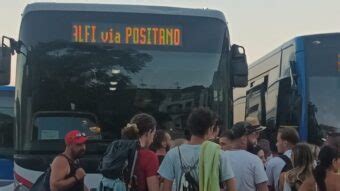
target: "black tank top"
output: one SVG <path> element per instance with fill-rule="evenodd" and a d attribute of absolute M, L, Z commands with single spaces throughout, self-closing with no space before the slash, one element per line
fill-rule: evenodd
<path fill-rule="evenodd" d="M 74 176 L 76 172 L 77 169 L 80 168 L 79 160 L 76 160 L 74 161 L 67 156 L 63 154 L 59 154 L 59 156 L 61 156 L 65 157 L 68 161 L 70 168 L 70 172 L 66 177 L 65 179 L 67 179 Z M 84 191 L 84 180 L 79 180 L 74 186 L 64 191 Z"/>

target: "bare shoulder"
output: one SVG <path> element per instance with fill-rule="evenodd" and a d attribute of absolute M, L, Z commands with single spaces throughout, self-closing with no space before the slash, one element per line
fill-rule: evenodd
<path fill-rule="evenodd" d="M 51 167 L 52 169 L 56 169 L 60 170 L 61 169 L 65 169 L 69 168 L 69 164 L 67 159 L 65 157 L 61 156 L 57 156 L 57 158 L 56 156 L 52 162 Z"/>
<path fill-rule="evenodd" d="M 305 179 L 305 180 L 302 184 L 299 189 L 299 191 L 314 191 L 316 187 L 316 183 L 314 178 L 313 176 L 309 176 L 309 177 Z"/>
<path fill-rule="evenodd" d="M 336 180 L 338 180 L 334 182 L 336 182 L 336 190 L 339 190 L 340 188 L 340 180 L 339 182 L 340 178 L 340 174 L 337 174 L 336 176 Z"/>
<path fill-rule="evenodd" d="M 306 178 L 305 182 L 308 183 L 315 183 L 315 181 L 314 176 L 308 176 L 310 177 Z"/>

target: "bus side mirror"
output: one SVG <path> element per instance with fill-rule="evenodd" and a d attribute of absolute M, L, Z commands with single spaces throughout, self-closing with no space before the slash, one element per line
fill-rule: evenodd
<path fill-rule="evenodd" d="M 10 82 L 11 58 L 11 49 L 8 47 L 0 47 L 0 85 L 8 85 Z"/>
<path fill-rule="evenodd" d="M 232 79 L 232 87 L 246 87 L 248 84 L 248 67 L 246 58 L 245 51 L 244 47 L 233 44 L 231 48 L 231 59 Z"/>

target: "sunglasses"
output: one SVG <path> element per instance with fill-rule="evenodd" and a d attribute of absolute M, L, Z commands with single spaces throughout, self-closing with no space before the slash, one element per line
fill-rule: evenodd
<path fill-rule="evenodd" d="M 86 137 L 86 134 L 82 132 L 81 133 L 77 133 L 75 136 L 75 138 L 82 137 Z"/>

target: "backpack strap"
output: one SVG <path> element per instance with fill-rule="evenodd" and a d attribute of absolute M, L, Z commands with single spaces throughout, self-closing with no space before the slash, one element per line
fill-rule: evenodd
<path fill-rule="evenodd" d="M 178 150 L 180 161 L 182 172 L 184 170 L 183 161 L 182 163 L 182 158 L 179 146 L 178 147 L 177 146 Z"/>
<path fill-rule="evenodd" d="M 284 155 L 279 155 L 279 159 L 280 157 L 285 163 L 285 165 L 281 171 L 282 174 L 282 172 L 286 172 L 291 169 L 292 169 L 292 164 L 291 160 L 288 156 Z"/>
<path fill-rule="evenodd" d="M 184 164 L 183 166 L 181 151 L 180 152 L 180 148 L 178 145 L 178 150 L 181 166 L 182 173 L 186 174 L 184 175 L 187 181 L 191 182 L 191 185 L 192 183 L 195 190 L 198 190 L 199 186 L 197 182 L 191 174 L 190 171 L 191 171 L 196 168 L 197 165 L 199 160 L 197 160 L 193 166 L 189 167 L 190 170 L 188 171 L 186 170 Z M 179 190 L 178 188 L 177 190 Z M 181 183 L 181 180 L 180 181 Z"/>
<path fill-rule="evenodd" d="M 137 148 L 134 154 L 134 156 L 131 170 L 129 180 L 128 189 L 126 190 L 130 191 L 133 185 L 134 179 L 133 181 L 134 175 L 134 173 L 137 159 L 138 155 L 138 148 Z"/>
<path fill-rule="evenodd" d="M 141 148 L 138 140 L 135 141 L 134 152 L 132 153 L 133 152 L 129 152 L 134 155 L 131 156 L 133 156 L 132 160 L 128 159 L 128 163 L 129 163 L 127 167 L 130 171 L 129 170 L 128 179 L 126 183 L 125 181 L 126 189 L 128 191 L 133 191 L 137 190 L 138 185 L 137 184 L 137 178 L 139 178 L 135 176 L 135 170 L 138 158 L 139 150 Z M 131 166 L 129 165 L 132 164 Z"/>
<path fill-rule="evenodd" d="M 181 151 L 180 152 L 180 147 L 178 146 L 177 145 L 180 160 L 182 170 L 186 169 L 185 168 L 184 164 L 183 166 Z M 192 167 L 189 168 L 193 168 L 197 166 L 199 159 L 198 159 Z"/>

